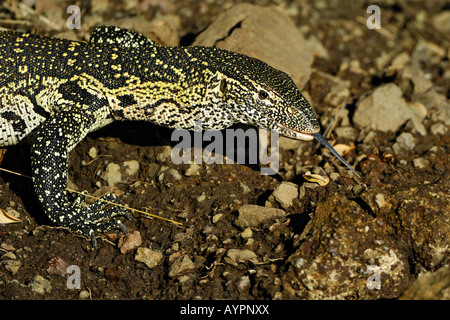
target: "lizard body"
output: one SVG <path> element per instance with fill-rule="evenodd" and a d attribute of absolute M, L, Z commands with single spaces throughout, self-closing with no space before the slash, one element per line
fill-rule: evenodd
<path fill-rule="evenodd" d="M 80 42 L 9 31 L 0 33 L 0 146 L 15 145 L 28 136 L 32 136 L 32 159 L 33 182 L 38 199 L 44 211 L 54 223 L 91 237 L 95 240 L 95 233 L 119 228 L 126 231 L 121 221 L 112 217 L 125 214 L 122 208 L 108 208 L 100 201 L 86 208 L 80 205 L 81 200 L 70 203 L 65 194 L 68 171 L 68 155 L 71 149 L 89 133 L 105 126 L 116 120 L 142 120 L 177 129 L 194 129 L 196 121 L 201 120 L 203 128 L 220 130 L 238 122 L 276 131 L 282 135 L 296 139 L 309 140 L 316 138 L 332 151 L 334 151 L 319 134 L 319 124 L 309 104 L 287 74 L 271 67 L 262 61 L 239 54 L 210 47 L 163 47 L 135 32 L 114 27 L 99 27 L 93 31 L 90 42 Z M 117 201 L 113 195 L 106 195 L 107 200 Z"/>

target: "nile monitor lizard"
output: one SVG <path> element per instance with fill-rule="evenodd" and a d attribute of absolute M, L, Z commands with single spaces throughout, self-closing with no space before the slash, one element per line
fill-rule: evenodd
<path fill-rule="evenodd" d="M 197 120 L 202 120 L 202 128 L 220 130 L 238 122 L 273 130 L 284 136 L 296 139 L 309 140 L 316 138 L 336 155 L 342 162 L 356 173 L 334 150 L 319 133 L 319 124 L 309 104 L 287 74 L 271 67 L 262 61 L 239 54 L 211 47 L 163 47 L 135 32 L 114 27 L 99 27 L 94 30 L 88 43 L 8 31 L 0 32 L 0 146 L 15 145 L 31 133 L 32 146 L 31 155 L 33 182 L 36 194 L 44 212 L 54 223 L 84 235 L 90 236 L 95 245 L 95 233 L 119 228 L 126 232 L 124 225 L 114 216 L 123 215 L 125 210 L 119 207 L 107 208 L 102 200 L 86 207 L 81 207 L 82 197 L 72 203 L 67 199 L 68 156 L 71 149 L 90 132 L 105 126 L 116 120 L 142 120 L 173 128 L 193 129 Z M 106 199 L 117 201 L 114 196 L 107 194 Z"/>

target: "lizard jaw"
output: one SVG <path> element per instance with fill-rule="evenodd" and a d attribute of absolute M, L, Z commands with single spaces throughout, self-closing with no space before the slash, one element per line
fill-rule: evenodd
<path fill-rule="evenodd" d="M 310 141 L 314 139 L 314 136 L 312 134 L 300 132 L 293 130 L 294 134 L 296 137 L 296 139 L 306 141 Z"/>

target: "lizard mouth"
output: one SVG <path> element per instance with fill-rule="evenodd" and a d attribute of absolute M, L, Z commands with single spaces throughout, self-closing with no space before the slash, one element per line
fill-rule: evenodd
<path fill-rule="evenodd" d="M 310 141 L 314 139 L 314 137 L 312 133 L 301 132 L 279 124 L 278 125 L 282 132 L 283 131 L 284 131 L 288 133 L 287 135 L 292 138 L 294 139 L 306 141 Z"/>
<path fill-rule="evenodd" d="M 297 139 L 306 141 L 310 141 L 314 139 L 314 138 L 313 134 L 306 133 L 300 132 L 293 130 L 292 130 Z"/>

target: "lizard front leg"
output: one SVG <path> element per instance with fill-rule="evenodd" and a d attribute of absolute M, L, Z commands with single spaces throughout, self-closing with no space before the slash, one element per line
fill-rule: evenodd
<path fill-rule="evenodd" d="M 95 232 L 105 232 L 112 229 L 120 229 L 126 232 L 125 226 L 118 219 L 108 219 L 118 215 L 125 215 L 125 210 L 119 207 L 105 208 L 105 203 L 95 203 L 87 207 L 82 207 L 79 200 L 72 203 L 67 199 L 66 192 L 68 172 L 68 156 L 71 149 L 86 136 L 95 121 L 95 116 L 87 112 L 77 112 L 72 109 L 65 111 L 60 111 L 48 119 L 37 131 L 32 148 L 31 158 L 34 188 L 45 214 L 56 224 L 68 228 L 72 231 L 91 237 L 96 247 Z M 108 196 L 111 200 L 116 201 L 112 197 Z"/>

